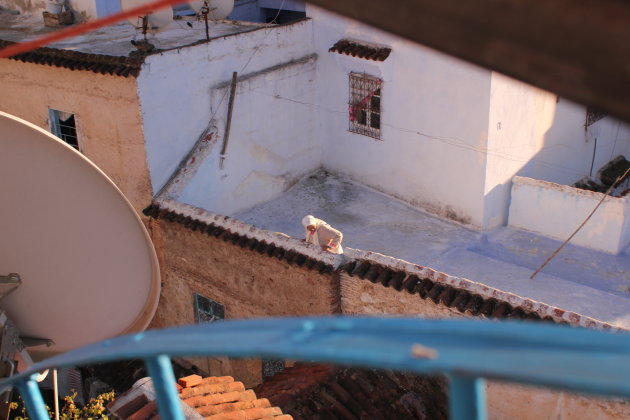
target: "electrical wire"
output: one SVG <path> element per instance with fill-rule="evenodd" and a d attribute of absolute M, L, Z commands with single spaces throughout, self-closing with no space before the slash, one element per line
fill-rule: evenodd
<path fill-rule="evenodd" d="M 533 162 L 540 166 L 552 169 L 559 170 L 572 175 L 579 176 L 583 174 L 575 169 L 534 159 L 523 159 L 511 154 L 503 153 L 486 148 L 478 147 L 467 144 L 463 140 L 455 138 L 428 134 L 420 131 L 381 122 L 381 125 L 403 133 L 414 134 L 420 137 L 441 142 L 450 146 L 484 155 L 488 155 L 517 163 L 528 163 Z M 289 98 L 284 97 L 278 94 L 270 94 L 264 93 L 257 89 L 250 89 L 250 91 L 261 95 L 272 97 L 279 100 L 285 100 L 294 103 L 330 113 L 340 115 L 347 115 L 347 110 L 337 110 L 324 107 L 320 105 Z M 540 149 L 537 153 L 559 147 L 570 147 L 565 145 L 550 145 Z"/>

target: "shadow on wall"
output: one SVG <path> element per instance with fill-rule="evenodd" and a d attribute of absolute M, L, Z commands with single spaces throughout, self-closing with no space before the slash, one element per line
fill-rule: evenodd
<path fill-rule="evenodd" d="M 511 198 L 512 180 L 515 175 L 566 185 L 571 185 L 586 176 L 595 176 L 598 170 L 617 155 L 630 153 L 630 126 L 609 117 L 605 117 L 591 125 L 586 125 L 588 115 L 586 109 L 561 98 L 546 114 L 522 124 L 520 128 L 529 139 L 521 137 L 512 150 L 505 147 L 493 147 L 488 149 L 488 179 L 494 174 L 497 183 L 485 195 L 484 230 L 507 224 Z M 549 117 L 550 124 L 540 137 L 535 134 Z M 497 124 L 497 130 L 509 128 L 510 120 Z M 496 137 L 507 145 L 511 141 L 509 137 Z M 515 133 L 518 137 L 524 133 Z M 519 121 L 514 122 L 519 126 Z"/>

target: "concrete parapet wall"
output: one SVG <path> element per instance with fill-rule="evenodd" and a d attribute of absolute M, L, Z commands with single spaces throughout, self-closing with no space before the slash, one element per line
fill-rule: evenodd
<path fill-rule="evenodd" d="M 522 229 L 560 240 L 565 240 L 576 230 L 602 199 L 602 193 L 592 192 L 550 182 L 517 176 L 513 178 L 512 196 L 508 222 L 511 227 Z M 574 244 L 618 255 L 627 245 L 630 240 L 630 205 L 626 197 L 607 197 L 592 217 L 570 242 Z"/>

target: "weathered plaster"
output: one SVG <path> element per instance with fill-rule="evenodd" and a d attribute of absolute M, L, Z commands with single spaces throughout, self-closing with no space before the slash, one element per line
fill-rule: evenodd
<path fill-rule="evenodd" d="M 317 124 L 310 111 L 276 99 L 276 95 L 289 96 L 295 101 L 312 103 L 316 92 L 313 50 L 311 44 L 311 21 L 307 20 L 288 25 L 259 29 L 148 57 L 137 81 L 146 136 L 148 158 L 154 192 L 160 190 L 208 127 L 216 127 L 211 148 L 194 177 L 182 188 L 180 200 L 216 212 L 228 214 L 271 198 L 284 190 L 295 180 L 318 167 L 321 161 L 321 149 L 313 133 Z M 228 150 L 223 169 L 219 166 L 219 155 L 225 130 L 229 90 L 227 86 L 234 71 L 249 76 L 237 84 Z M 177 80 L 177 96 L 169 89 L 156 89 L 165 80 Z"/>
<path fill-rule="evenodd" d="M 153 222 L 152 230 L 161 239 L 155 244 L 161 256 L 163 283 L 159 307 L 150 328 L 160 328 L 194 323 L 193 291 L 225 305 L 225 319 L 254 318 L 275 316 L 328 315 L 333 313 L 338 304 L 333 277 L 311 270 L 294 266 L 280 260 L 256 253 L 199 232 L 192 232 L 178 223 Z M 261 382 L 260 360 L 231 360 L 224 358 L 195 358 L 190 361 L 211 375 L 235 375 L 249 387 Z"/>
<path fill-rule="evenodd" d="M 282 90 L 297 92 L 312 89 L 307 78 L 313 78 L 316 56 L 312 54 L 238 77 L 236 93 L 236 103 L 228 146 L 222 169 L 220 154 L 225 134 L 224 113 L 220 114 L 199 137 L 192 154 L 179 166 L 176 176 L 166 185 L 163 194 L 219 213 L 231 215 L 236 211 L 247 208 L 280 194 L 296 181 L 303 171 L 312 168 L 319 160 L 319 151 L 310 138 L 306 115 L 294 113 L 291 106 L 276 108 L 266 106 L 267 102 L 274 101 L 273 93 Z M 222 97 L 229 90 L 230 80 L 214 85 L 211 91 Z M 288 133 L 302 123 L 305 138 L 290 137 Z M 252 129 L 252 115 L 259 116 L 258 129 Z"/>
<path fill-rule="evenodd" d="M 487 389 L 488 419 L 493 420 L 513 419 L 518 420 L 592 420 L 596 419 L 621 420 L 630 418 L 630 402 L 619 398 L 608 399 L 542 388 L 488 380 Z"/>
<path fill-rule="evenodd" d="M 79 143 L 83 153 L 112 179 L 139 213 L 151 199 L 143 134 L 140 119 L 138 99 L 136 95 L 135 79 L 97 74 L 89 71 L 79 71 L 9 60 L 3 60 L 0 66 L 0 109 L 49 130 L 48 111 L 51 108 L 75 114 Z"/>

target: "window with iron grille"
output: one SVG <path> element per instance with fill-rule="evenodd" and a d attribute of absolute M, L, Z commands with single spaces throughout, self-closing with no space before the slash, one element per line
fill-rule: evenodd
<path fill-rule="evenodd" d="M 80 151 L 77 134 L 75 115 L 70 113 L 53 109 L 49 109 L 49 118 L 52 133 L 74 148 Z"/>
<path fill-rule="evenodd" d="M 193 292 L 194 300 L 195 319 L 196 323 L 204 323 L 220 321 L 224 319 L 224 315 L 225 309 L 223 305 L 213 300 L 199 294 Z"/>
<path fill-rule="evenodd" d="M 349 131 L 378 139 L 381 139 L 381 106 L 382 80 L 365 74 L 354 73 L 350 73 L 349 78 Z"/>

